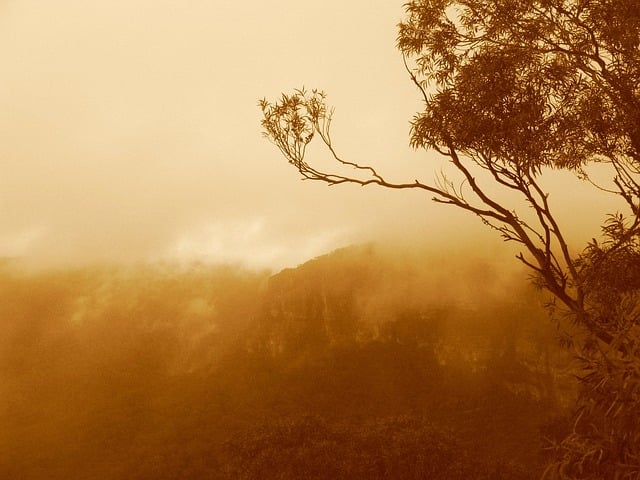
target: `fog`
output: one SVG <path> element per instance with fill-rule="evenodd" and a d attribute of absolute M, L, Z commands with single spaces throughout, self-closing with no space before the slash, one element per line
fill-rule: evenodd
<path fill-rule="evenodd" d="M 131 2 L 8 2 L 0 13 L 0 50 L 4 60 L 0 68 L 5 88 L 0 92 L 2 149 L 0 185 L 0 255 L 29 257 L 58 263 L 191 256 L 277 266 L 298 262 L 354 239 L 367 222 L 356 220 L 388 200 L 375 194 L 359 202 L 353 192 L 331 192 L 318 186 L 303 185 L 260 135 L 258 99 L 312 80 L 326 88 L 341 84 L 335 99 L 356 97 L 345 103 L 345 112 L 354 106 L 367 118 L 359 128 L 346 114 L 343 122 L 354 135 L 371 135 L 362 129 L 385 130 L 384 153 L 389 154 L 394 145 L 406 145 L 406 125 L 411 111 L 393 98 L 374 106 L 367 91 L 387 89 L 393 80 L 404 77 L 401 71 L 355 95 L 360 86 L 353 73 L 400 64 L 393 47 L 400 3 L 392 10 L 387 2 L 351 4 L 346 9 L 341 2 L 330 2 L 318 10 L 290 0 L 256 5 L 231 2 L 193 2 L 179 6 L 173 2 L 136 0 Z M 361 18 L 363 38 L 350 40 L 355 51 L 366 44 L 379 52 L 356 61 L 339 47 L 351 34 L 352 15 L 367 5 Z M 309 22 L 321 31 L 310 35 Z M 353 144 L 364 144 L 357 136 Z M 365 151 L 380 147 L 372 144 Z"/>
<path fill-rule="evenodd" d="M 238 262 L 258 268 L 292 266 L 337 247 L 392 234 L 401 239 L 418 238 L 425 242 L 477 237 L 486 233 L 479 221 L 431 202 L 426 195 L 303 183 L 260 132 L 257 101 L 303 85 L 325 89 L 336 109 L 334 140 L 345 158 L 374 163 L 391 178 L 431 180 L 440 167 L 431 153 L 413 152 L 407 146 L 409 120 L 421 104 L 395 48 L 396 24 L 402 17 L 402 2 L 326 2 L 320 7 L 287 0 L 264 3 L 193 1 L 183 5 L 174 2 L 140 0 L 107 2 L 25 0 L 4 2 L 0 14 L 0 71 L 4 87 L 0 93 L 0 257 L 18 257 L 37 265 L 75 265 L 99 262 L 169 259 Z M 581 209 L 558 202 L 580 228 L 597 226 L 602 217 L 580 215 L 602 210 L 602 200 L 585 196 L 579 186 L 571 191 Z"/>
<path fill-rule="evenodd" d="M 441 252 L 392 250 L 382 245 L 369 244 L 340 250 L 275 275 L 232 266 L 156 264 L 149 266 L 88 267 L 27 273 L 6 264 L 0 276 L 0 314 L 4 322 L 0 339 L 0 372 L 3 406 L 0 412 L 0 477 L 60 479 L 162 478 L 219 479 L 299 478 L 326 479 L 350 472 L 349 478 L 423 478 L 423 472 L 446 473 L 446 478 L 529 478 L 541 468 L 545 441 L 564 429 L 563 412 L 575 394 L 567 381 L 565 352 L 554 346 L 556 333 L 541 307 L 543 299 L 522 280 L 522 272 L 466 251 L 444 258 Z"/>

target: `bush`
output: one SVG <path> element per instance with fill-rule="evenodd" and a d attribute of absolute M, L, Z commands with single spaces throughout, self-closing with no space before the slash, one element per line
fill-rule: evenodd
<path fill-rule="evenodd" d="M 479 458 L 462 446 L 452 433 L 438 429 L 423 419 L 405 416 L 355 423 L 336 422 L 331 423 L 322 418 L 314 416 L 304 416 L 263 423 L 250 427 L 227 443 L 229 462 L 226 472 L 227 478 L 243 480 L 262 479 L 296 480 L 302 478 L 311 480 L 362 479 L 372 480 L 381 479 L 438 479 L 449 480 L 464 479 L 493 480 L 506 479 L 513 480 L 534 478 L 514 466 L 487 459 Z"/>

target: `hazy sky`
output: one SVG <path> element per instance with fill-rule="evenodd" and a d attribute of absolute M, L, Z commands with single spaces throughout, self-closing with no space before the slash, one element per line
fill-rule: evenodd
<path fill-rule="evenodd" d="M 233 0 L 56 0 L 6 0 L 0 8 L 0 256 L 24 256 L 44 262 L 172 258 L 241 261 L 254 266 L 290 266 L 339 246 L 389 233 L 408 238 L 416 236 L 438 242 L 468 240 L 484 230 L 478 221 L 451 209 L 432 204 L 424 194 L 345 186 L 331 187 L 299 181 L 299 175 L 260 134 L 258 101 L 302 85 L 324 89 L 335 107 L 334 140 L 344 157 L 374 163 L 392 176 L 430 179 L 435 169 L 424 152 L 412 152 L 407 145 L 409 120 L 420 107 L 420 98 L 407 77 L 395 47 L 396 25 L 403 18 L 402 0 L 357 0 L 240 2 Z"/>

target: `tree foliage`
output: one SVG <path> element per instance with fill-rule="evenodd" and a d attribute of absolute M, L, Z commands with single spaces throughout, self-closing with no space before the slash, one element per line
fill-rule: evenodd
<path fill-rule="evenodd" d="M 636 422 L 619 421 L 639 409 L 635 386 L 639 381 L 638 339 L 640 280 L 640 51 L 640 4 L 635 0 L 412 0 L 405 5 L 406 18 L 399 26 L 398 45 L 411 80 L 416 86 L 425 108 L 413 118 L 409 144 L 415 148 L 434 150 L 448 160 L 452 170 L 430 182 L 392 183 L 374 166 L 340 158 L 329 134 L 334 111 L 326 105 L 326 93 L 316 90 L 284 94 L 275 102 L 261 100 L 263 131 L 304 178 L 333 184 L 350 183 L 400 189 L 423 189 L 437 202 L 452 205 L 474 214 L 508 240 L 522 245 L 518 258 L 533 271 L 539 285 L 551 293 L 578 326 L 581 335 L 571 341 L 586 372 L 582 377 L 584 392 L 573 436 L 560 446 L 556 472 L 580 478 L 592 470 L 596 476 L 637 475 L 640 470 L 639 431 Z M 594 239 L 576 259 L 540 180 L 557 169 L 566 170 L 621 200 L 621 211 L 605 222 L 601 244 Z M 313 138 L 320 138 L 337 164 L 334 172 L 317 168 L 305 158 L 306 148 Z M 515 193 L 530 207 L 525 213 L 504 202 L 501 191 Z M 609 169 L 611 180 L 606 183 L 591 176 L 594 164 Z"/>

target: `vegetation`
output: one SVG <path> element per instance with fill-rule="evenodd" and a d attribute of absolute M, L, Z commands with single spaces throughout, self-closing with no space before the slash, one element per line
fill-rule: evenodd
<path fill-rule="evenodd" d="M 634 0 L 412 0 L 405 5 L 407 17 L 399 26 L 398 44 L 411 80 L 417 87 L 425 108 L 413 118 L 410 145 L 438 152 L 450 164 L 450 171 L 431 183 L 412 179 L 404 183 L 391 182 L 373 166 L 340 158 L 329 134 L 333 111 L 327 105 L 322 91 L 297 91 L 274 102 L 261 101 L 264 132 L 304 178 L 334 184 L 375 184 L 394 189 L 421 189 L 437 202 L 454 206 L 474 214 L 508 241 L 518 243 L 523 250 L 517 257 L 534 273 L 536 283 L 553 295 L 555 302 L 551 306 L 566 333 L 565 343 L 575 349 L 575 357 L 580 363 L 581 392 L 571 433 L 555 446 L 557 455 L 545 474 L 554 478 L 637 478 L 640 473 L 640 445 L 639 412 L 640 358 L 638 349 L 640 274 L 638 270 L 640 221 L 640 4 Z M 617 197 L 626 213 L 614 213 L 603 226 L 603 240 L 589 243 L 579 256 L 574 255 L 544 187 L 543 178 L 558 169 L 569 170 L 599 190 Z M 313 138 L 320 138 L 337 164 L 333 172 L 317 167 L 306 158 L 306 147 Z M 593 165 L 608 169 L 611 181 L 593 175 Z M 514 194 L 520 201 L 504 202 Z"/>
<path fill-rule="evenodd" d="M 253 479 L 271 475 L 283 479 L 333 479 L 337 478 L 354 479 L 455 479 L 460 478 L 517 480 L 529 478 L 523 468 L 497 462 L 488 462 L 462 447 L 450 432 L 438 430 L 421 418 L 411 417 L 397 417 L 358 424 L 350 423 L 328 423 L 319 417 L 303 417 L 288 421 L 279 421 L 252 429 L 248 435 L 241 435 L 232 445 L 234 462 L 229 469 L 235 479 Z"/>
<path fill-rule="evenodd" d="M 469 279 L 465 284 L 438 274 L 438 257 L 417 255 L 402 260 L 378 247 L 366 246 L 341 250 L 272 276 L 229 267 L 174 267 L 104 268 L 28 273 L 5 267 L 0 274 L 0 315 L 4 322 L 0 342 L 0 385 L 3 403 L 0 413 L 0 478 L 66 479 L 189 479 L 342 478 L 357 479 L 426 478 L 535 478 L 543 469 L 543 438 L 565 436 L 565 407 L 576 395 L 563 381 L 568 358 L 563 350 L 549 346 L 556 332 L 542 318 L 546 317 L 536 293 L 512 274 L 469 259 L 448 263 L 456 277 Z"/>

